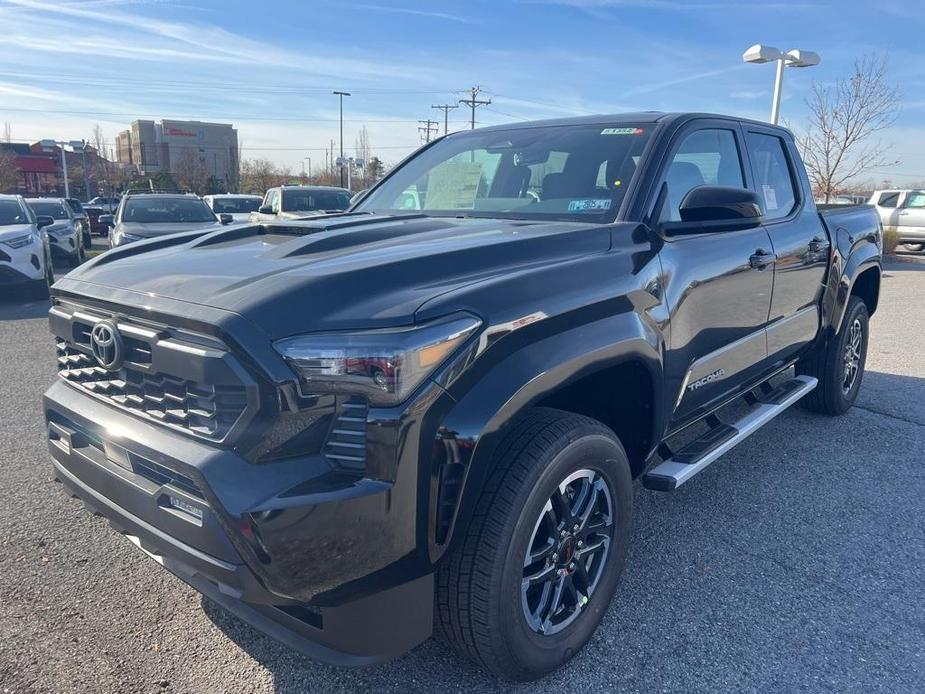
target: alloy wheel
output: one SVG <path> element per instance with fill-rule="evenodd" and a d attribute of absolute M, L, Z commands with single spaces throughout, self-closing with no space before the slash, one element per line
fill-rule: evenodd
<path fill-rule="evenodd" d="M 521 595 L 523 612 L 528 624 L 533 631 L 545 635 L 553 634 L 569 626 L 581 613 L 592 599 L 607 562 L 614 530 L 614 509 L 611 491 L 602 474 L 590 469 L 582 469 L 572 473 L 562 480 L 544 506 L 536 522 L 524 559 Z"/>
<path fill-rule="evenodd" d="M 846 342 L 843 358 L 844 364 L 844 377 L 842 387 L 842 391 L 846 394 L 850 392 L 856 381 L 860 367 L 863 339 L 863 328 L 860 320 L 855 318 L 850 327 Z"/>

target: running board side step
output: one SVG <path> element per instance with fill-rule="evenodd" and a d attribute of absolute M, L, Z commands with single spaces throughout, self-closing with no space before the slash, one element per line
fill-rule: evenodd
<path fill-rule="evenodd" d="M 688 444 L 684 448 L 643 475 L 643 487 L 657 491 L 672 491 L 676 489 L 792 405 L 816 387 L 818 382 L 816 378 L 802 375 L 785 382 L 775 388 L 762 393 L 748 413 L 739 420 L 731 424 L 720 424 L 712 428 L 704 435 Z"/>

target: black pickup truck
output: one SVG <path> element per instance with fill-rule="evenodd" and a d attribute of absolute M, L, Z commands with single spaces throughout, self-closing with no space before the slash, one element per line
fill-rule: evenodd
<path fill-rule="evenodd" d="M 436 632 L 481 665 L 510 679 L 534 679 L 562 665 L 590 639 L 616 590 L 630 537 L 634 477 L 656 492 L 674 490 L 798 400 L 819 413 L 843 414 L 856 399 L 864 368 L 869 317 L 877 308 L 881 276 L 881 231 L 876 212 L 863 206 L 818 211 L 791 133 L 766 124 L 714 115 L 637 113 L 500 126 L 449 135 L 417 151 L 345 213 L 312 220 L 253 224 L 160 237 L 109 251 L 55 283 L 49 324 L 57 342 L 59 376 L 44 398 L 55 478 L 176 575 L 260 630 L 324 662 L 360 666 L 400 655 Z"/>

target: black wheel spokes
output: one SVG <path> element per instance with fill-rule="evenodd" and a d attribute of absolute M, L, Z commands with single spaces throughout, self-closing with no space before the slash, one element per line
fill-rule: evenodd
<path fill-rule="evenodd" d="M 613 525 L 613 510 L 610 491 L 602 477 L 592 470 L 581 470 L 568 476 L 553 493 L 537 520 L 524 562 L 522 589 L 522 603 L 525 616 L 532 629 L 543 634 L 555 633 L 572 622 L 590 600 L 601 576 L 608 555 Z"/>

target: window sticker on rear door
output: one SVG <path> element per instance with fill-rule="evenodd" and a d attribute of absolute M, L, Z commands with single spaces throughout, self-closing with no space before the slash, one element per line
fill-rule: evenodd
<path fill-rule="evenodd" d="M 586 199 L 572 200 L 569 202 L 568 209 L 569 212 L 588 212 L 608 210 L 612 204 L 609 198 L 598 199 Z"/>

